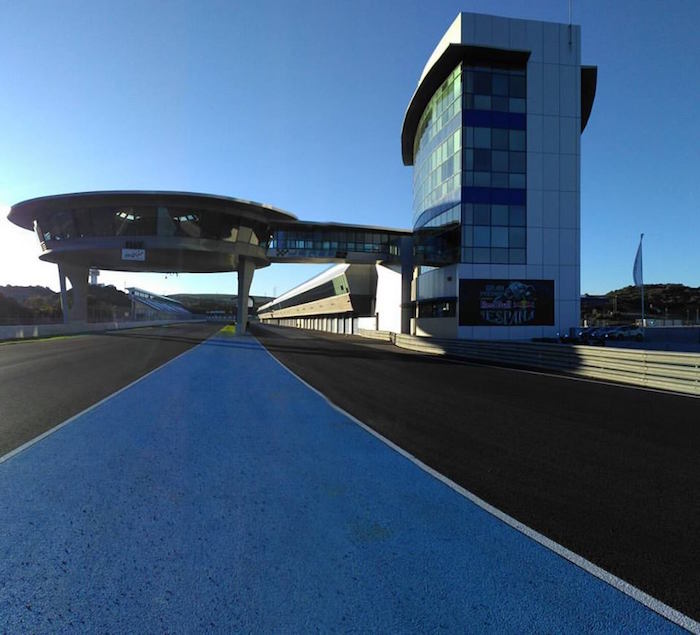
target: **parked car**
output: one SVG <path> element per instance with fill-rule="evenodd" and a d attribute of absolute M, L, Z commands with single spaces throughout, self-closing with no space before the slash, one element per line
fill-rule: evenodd
<path fill-rule="evenodd" d="M 588 333 L 592 330 L 590 327 L 577 327 L 575 328 L 571 328 L 567 331 L 557 333 L 557 339 L 562 343 L 574 344 L 581 343 L 586 343 L 588 337 Z"/>
<path fill-rule="evenodd" d="M 606 338 L 606 333 L 610 331 L 612 327 L 597 327 L 590 330 L 587 334 L 585 341 L 590 344 L 605 344 Z"/>
<path fill-rule="evenodd" d="M 595 329 L 592 327 L 582 327 L 576 331 L 576 339 L 583 343 L 587 343 L 591 332 Z"/>
<path fill-rule="evenodd" d="M 570 330 L 562 332 L 557 332 L 557 338 L 560 343 L 567 343 L 569 344 L 577 342 L 578 340 L 576 331 L 574 329 L 570 329 Z"/>
<path fill-rule="evenodd" d="M 616 327 L 606 332 L 604 336 L 607 340 L 614 341 L 632 340 L 641 341 L 645 338 L 642 329 L 635 325 L 625 325 Z"/>

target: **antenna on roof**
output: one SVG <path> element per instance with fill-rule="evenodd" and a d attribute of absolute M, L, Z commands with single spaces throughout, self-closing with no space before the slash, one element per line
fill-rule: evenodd
<path fill-rule="evenodd" d="M 568 4 L 569 10 L 569 46 L 571 49 L 572 45 L 572 22 L 573 4 L 573 0 L 569 0 Z"/>

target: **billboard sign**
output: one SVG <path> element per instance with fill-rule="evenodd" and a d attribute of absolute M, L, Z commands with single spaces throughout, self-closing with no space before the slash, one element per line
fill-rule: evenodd
<path fill-rule="evenodd" d="M 554 280 L 533 280 L 515 279 L 507 280 L 485 279 L 461 279 L 459 287 L 459 325 L 464 326 L 505 326 L 554 325 Z"/>
<path fill-rule="evenodd" d="M 146 258 L 146 253 L 145 249 L 122 248 L 121 253 L 121 259 L 125 261 L 138 261 L 145 262 Z"/>

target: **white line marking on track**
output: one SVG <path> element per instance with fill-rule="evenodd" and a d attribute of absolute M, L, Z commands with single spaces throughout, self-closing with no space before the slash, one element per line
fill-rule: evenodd
<path fill-rule="evenodd" d="M 193 350 L 212 337 L 218 334 L 218 330 L 217 332 L 162 364 L 147 373 L 88 407 L 64 421 L 12 450 L 0 457 L 0 464 L 8 460 L 62 428 L 66 426 L 78 418 L 100 406 L 166 366 L 172 363 Z"/>
<path fill-rule="evenodd" d="M 672 622 L 696 634 L 700 634 L 700 623 L 596 565 L 491 505 L 473 493 L 441 474 L 334 403 L 324 394 L 299 376 L 281 362 L 258 340 L 261 346 L 273 360 L 305 386 L 325 400 L 331 407 L 345 416 L 369 433 L 412 462 L 418 467 L 475 504 L 482 509 L 553 552 L 637 601 Z"/>

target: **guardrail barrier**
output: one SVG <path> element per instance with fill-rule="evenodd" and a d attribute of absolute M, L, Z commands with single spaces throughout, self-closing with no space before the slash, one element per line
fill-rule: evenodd
<path fill-rule="evenodd" d="M 192 319 L 188 320 L 160 320 L 142 321 L 86 323 L 68 323 L 33 325 L 0 326 L 0 340 L 16 340 L 49 337 L 61 335 L 72 335 L 105 331 L 170 325 L 168 324 L 190 323 L 207 321 L 204 319 Z"/>
<path fill-rule="evenodd" d="M 579 376 L 618 382 L 700 396 L 700 354 L 628 349 L 610 349 L 587 346 L 543 343 L 453 340 L 412 336 L 392 333 L 391 340 L 396 346 L 421 352 L 459 357 L 476 361 L 560 371 Z"/>
<path fill-rule="evenodd" d="M 623 348 L 609 348 L 592 346 L 534 342 L 485 341 L 447 339 L 406 335 L 385 331 L 358 329 L 356 333 L 363 337 L 390 342 L 399 347 L 419 352 L 456 357 L 464 359 L 501 365 L 556 371 L 578 376 L 676 392 L 689 395 L 700 396 L 700 354 Z"/>

